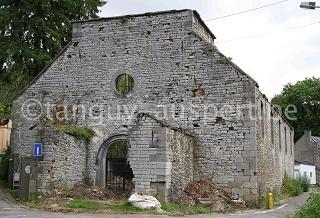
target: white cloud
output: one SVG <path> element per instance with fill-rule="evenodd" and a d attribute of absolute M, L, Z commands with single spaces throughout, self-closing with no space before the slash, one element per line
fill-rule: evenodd
<path fill-rule="evenodd" d="M 320 77 L 320 63 L 318 58 L 320 53 L 320 41 L 318 41 L 320 30 L 320 24 L 292 30 L 290 31 L 282 31 L 288 28 L 308 24 L 320 20 L 319 11 L 303 10 L 299 8 L 300 0 L 290 0 L 284 3 L 252 12 L 230 17 L 223 19 L 206 22 L 209 27 L 216 36 L 217 46 L 226 56 L 230 56 L 240 67 L 254 78 L 260 85 L 260 89 L 270 98 L 281 91 L 284 85 L 290 82 L 293 83 L 306 77 L 316 76 Z M 204 20 L 246 10 L 280 1 L 278 0 L 180 0 L 110 0 L 108 4 L 104 6 L 101 15 L 105 17 L 128 14 L 143 13 L 153 11 L 179 9 L 189 8 L 197 10 Z M 260 34 L 270 33 L 260 37 L 231 41 L 233 42 L 217 43 L 222 41 Z"/>

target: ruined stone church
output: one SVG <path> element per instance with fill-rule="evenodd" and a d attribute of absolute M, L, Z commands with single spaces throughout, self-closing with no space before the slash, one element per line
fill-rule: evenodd
<path fill-rule="evenodd" d="M 74 22 L 72 40 L 63 50 L 13 102 L 13 125 L 11 143 L 14 164 L 13 169 L 15 173 L 20 173 L 20 182 L 28 185 L 30 192 L 46 192 L 56 187 L 71 187 L 86 180 L 105 189 L 116 185 L 140 193 L 163 196 L 169 200 L 176 200 L 190 182 L 210 177 L 233 195 L 246 199 L 256 199 L 271 189 L 280 188 L 284 174 L 292 175 L 294 158 L 293 139 L 293 129 L 279 114 L 260 91 L 257 83 L 217 49 L 214 43 L 215 37 L 202 20 L 197 12 L 192 10 L 175 10 Z M 59 125 L 91 129 L 95 133 L 91 140 L 86 141 L 58 129 Z M 41 144 L 43 153 L 36 157 L 34 144 Z M 31 165 L 31 171 L 26 173 L 26 168 Z"/>

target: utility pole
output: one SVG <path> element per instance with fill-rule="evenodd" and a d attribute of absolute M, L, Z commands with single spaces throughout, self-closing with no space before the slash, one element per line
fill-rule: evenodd
<path fill-rule="evenodd" d="M 300 8 L 307 9 L 315 10 L 316 8 L 320 8 L 320 6 L 318 6 L 317 7 L 316 2 L 302 2 L 300 6 Z"/>

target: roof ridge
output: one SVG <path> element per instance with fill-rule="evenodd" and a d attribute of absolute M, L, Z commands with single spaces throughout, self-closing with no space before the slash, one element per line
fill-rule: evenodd
<path fill-rule="evenodd" d="M 91 22 L 108 20 L 117 19 L 129 18 L 134 17 L 149 16 L 165 14 L 175 13 L 179 13 L 189 11 L 195 11 L 191 9 L 180 9 L 178 10 L 170 10 L 158 11 L 141 13 L 133 14 L 122 15 L 109 17 L 101 17 L 85 20 L 80 20 L 70 22 L 72 23 L 78 23 Z"/>

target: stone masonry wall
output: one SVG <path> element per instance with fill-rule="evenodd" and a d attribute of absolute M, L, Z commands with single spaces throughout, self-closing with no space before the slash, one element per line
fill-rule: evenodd
<path fill-rule="evenodd" d="M 38 169 L 32 169 L 32 171 L 36 173 L 33 184 L 37 187 L 31 187 L 31 190 L 44 192 L 56 187 L 66 187 L 70 188 L 74 185 L 83 181 L 86 169 L 86 153 L 85 144 L 81 141 L 77 140 L 73 137 L 59 132 L 50 124 L 46 121 L 42 121 L 33 126 L 29 132 L 31 135 L 30 137 L 33 141 L 29 144 L 23 144 L 28 151 L 24 153 L 19 152 L 21 156 L 29 157 L 32 155 L 25 155 L 28 154 L 33 153 L 33 143 L 43 143 L 43 157 L 39 158 L 37 164 L 39 165 Z M 17 153 L 17 147 L 12 147 L 14 153 Z M 35 163 L 37 161 L 33 159 Z"/>
<path fill-rule="evenodd" d="M 257 150 L 257 166 L 258 186 L 259 196 L 265 196 L 268 191 L 272 191 L 274 189 L 280 190 L 285 173 L 289 176 L 293 176 L 294 159 L 293 142 L 294 133 L 293 130 L 272 106 L 265 97 L 257 89 L 256 110 L 257 141 L 258 145 Z"/>
<path fill-rule="evenodd" d="M 77 140 L 72 136 L 65 134 L 58 134 L 58 136 L 53 136 L 55 139 L 53 146 L 55 158 L 55 162 L 54 166 L 51 166 L 54 174 L 53 184 L 60 187 L 65 187 L 72 188 L 76 184 L 81 183 L 84 181 L 87 171 L 86 159 L 87 151 L 85 142 L 81 140 Z"/>
<path fill-rule="evenodd" d="M 155 120 L 149 117 L 144 116 L 139 118 L 139 124 L 129 132 L 129 142 L 131 146 L 128 152 L 128 160 L 134 175 L 133 181 L 135 185 L 135 191 L 139 193 L 156 195 L 158 191 L 165 197 L 168 198 L 168 191 L 167 191 L 171 184 L 171 170 L 172 164 L 170 161 L 171 152 L 168 145 L 167 134 L 167 128 L 161 128 L 161 125 Z M 157 184 L 164 187 L 157 187 Z"/>
<path fill-rule="evenodd" d="M 195 165 L 194 148 L 197 146 L 194 138 L 191 136 L 179 131 L 170 129 L 170 147 L 172 151 L 171 161 L 172 163 L 171 176 L 171 180 L 170 195 L 172 200 L 178 200 L 184 190 L 188 185 L 190 183 L 194 180 L 194 174 L 197 173 L 197 167 L 193 165 Z"/>
<path fill-rule="evenodd" d="M 139 193 L 157 195 L 164 197 L 164 199 L 178 199 L 183 190 L 193 179 L 193 138 L 163 125 L 153 118 L 147 115 L 143 115 L 138 117 L 138 124 L 129 131 L 129 142 L 131 146 L 128 152 L 128 160 L 133 171 L 134 177 L 135 191 Z"/>
<path fill-rule="evenodd" d="M 93 180 L 96 176 L 96 160 L 99 149 L 105 140 L 116 134 L 128 133 L 128 127 L 134 122 L 136 113 L 143 112 L 159 116 L 173 124 L 192 133 L 198 139 L 194 154 L 198 170 L 195 174 L 195 179 L 214 177 L 216 182 L 229 188 L 235 196 L 257 195 L 257 156 L 256 123 L 252 121 L 246 105 L 255 104 L 256 83 L 238 67 L 221 54 L 213 44 L 213 34 L 206 33 L 204 25 L 196 13 L 190 10 L 149 14 L 102 19 L 91 21 L 74 23 L 72 41 L 65 49 L 34 83 L 21 95 L 15 99 L 13 107 L 14 115 L 12 134 L 12 145 L 14 154 L 32 155 L 31 146 L 35 140 L 30 130 L 39 120 L 24 117 L 21 109 L 26 101 L 32 99 L 41 104 L 65 105 L 67 109 L 74 105 L 79 107 L 75 116 L 68 117 L 67 121 L 79 126 L 93 128 L 97 134 L 89 146 L 89 173 Z M 115 79 L 122 73 L 130 74 L 134 80 L 134 90 L 125 97 L 119 95 L 115 89 Z M 52 161 L 45 156 L 39 164 L 47 171 L 51 168 L 45 161 Z M 137 187 L 145 187 L 147 191 L 152 191 L 143 182 L 137 180 Z M 65 178 L 78 177 L 78 172 L 73 171 Z M 40 111 L 39 107 L 34 107 L 35 112 Z M 141 141 L 139 146 L 144 146 L 145 142 Z M 152 175 L 144 178 L 152 180 Z M 164 166 L 160 169 L 170 169 Z M 56 155 L 61 155 L 58 150 Z M 47 112 L 46 108 L 41 112 Z M 51 108 L 47 111 L 55 111 Z"/>

